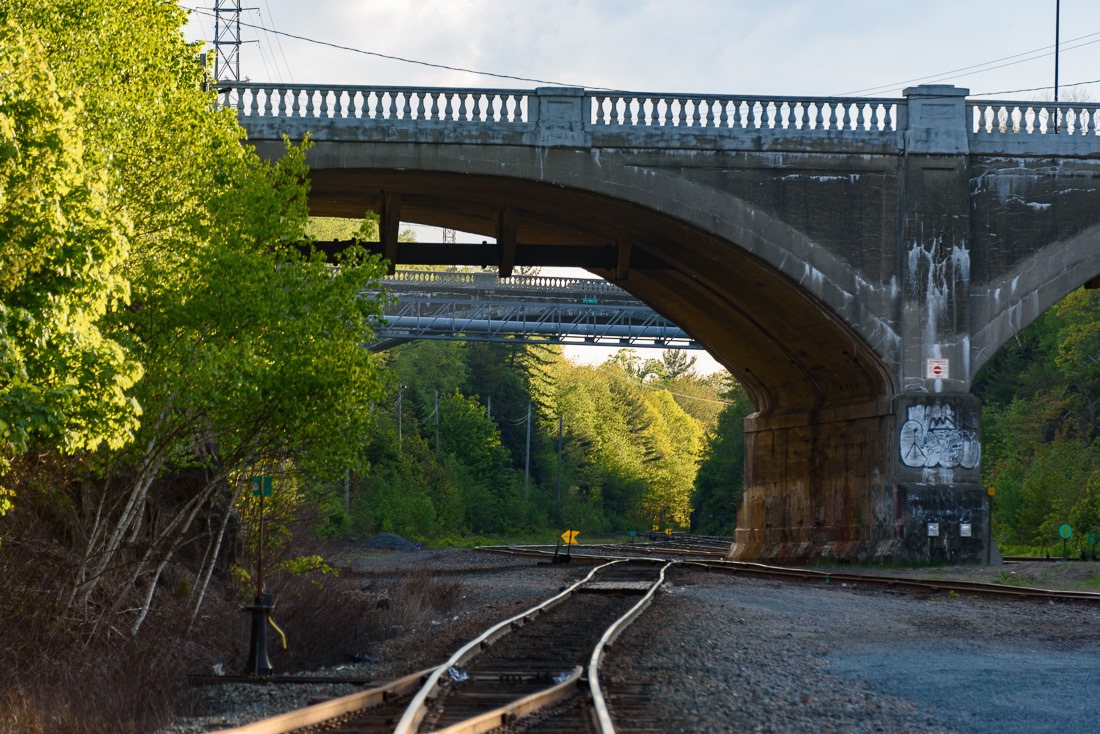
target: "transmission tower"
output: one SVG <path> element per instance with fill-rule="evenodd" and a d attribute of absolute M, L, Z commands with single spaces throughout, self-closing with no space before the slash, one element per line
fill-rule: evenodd
<path fill-rule="evenodd" d="M 442 243 L 445 245 L 454 245 L 456 242 L 456 235 L 455 230 L 447 228 L 442 229 Z M 452 265 L 448 267 L 448 271 L 455 272 L 458 270 L 458 266 Z"/>
<path fill-rule="evenodd" d="M 225 82 L 240 82 L 241 13 L 240 0 L 215 0 L 213 9 L 215 16 L 215 27 L 213 44 L 215 51 L 214 76 L 216 83 Z"/>

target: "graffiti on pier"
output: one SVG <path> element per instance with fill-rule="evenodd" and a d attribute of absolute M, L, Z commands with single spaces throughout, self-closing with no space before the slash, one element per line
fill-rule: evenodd
<path fill-rule="evenodd" d="M 972 469 L 977 466 L 980 458 L 980 442 L 975 431 L 958 427 L 955 410 L 950 405 L 914 405 L 907 408 L 907 419 L 901 426 L 899 440 L 901 459 L 906 466 L 917 468 L 959 468 Z"/>

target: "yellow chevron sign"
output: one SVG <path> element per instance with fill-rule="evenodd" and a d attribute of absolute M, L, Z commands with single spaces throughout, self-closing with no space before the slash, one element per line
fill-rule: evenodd
<path fill-rule="evenodd" d="M 570 545 L 577 544 L 576 538 L 579 534 L 579 531 L 573 530 L 567 530 L 561 536 L 565 543 Z"/>

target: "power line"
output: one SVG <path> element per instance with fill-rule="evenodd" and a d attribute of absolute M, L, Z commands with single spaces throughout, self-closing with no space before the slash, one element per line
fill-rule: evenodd
<path fill-rule="evenodd" d="M 934 79 L 933 84 L 937 81 L 945 81 L 963 76 L 968 76 L 1005 67 L 1054 55 L 1054 51 L 1038 56 L 990 68 L 949 77 L 943 77 L 938 79 Z M 1083 43 L 1069 50 L 1093 44 L 1100 43 L 1100 39 Z"/>
<path fill-rule="evenodd" d="M 274 68 L 276 75 L 279 71 L 275 60 L 273 50 L 264 43 L 259 40 L 259 35 L 256 42 L 261 61 L 268 78 L 272 78 L 272 73 L 271 69 Z M 259 15 L 259 8 L 250 8 L 249 11 L 255 11 Z M 271 66 L 269 66 L 268 61 L 269 55 L 271 59 Z"/>
<path fill-rule="evenodd" d="M 666 392 L 671 395 L 703 402 L 710 402 L 728 405 L 734 405 L 736 401 L 725 400 L 718 398 L 711 398 L 692 395 L 677 392 L 657 386 L 651 386 L 643 382 L 642 385 L 654 391 L 661 391 Z"/>
<path fill-rule="evenodd" d="M 838 96 L 850 96 L 866 94 L 872 94 L 897 88 L 907 84 L 929 80 L 941 80 L 950 75 L 968 76 L 1046 57 L 1053 54 L 1052 45 L 1039 48 L 960 68 L 896 82 L 843 93 Z M 1068 40 L 1062 45 L 1064 50 L 1072 50 L 1095 43 L 1100 42 L 1100 39 L 1091 41 L 1066 48 L 1070 44 L 1100 35 L 1099 31 Z M 1031 57 L 1005 64 L 999 62 L 1017 59 L 1022 56 Z M 969 72 L 963 75 L 958 72 Z M 1041 54 L 1035 57 L 1031 54 Z"/>
<path fill-rule="evenodd" d="M 410 64 L 497 78 L 561 86 L 571 86 L 610 92 L 610 88 L 593 86 L 490 72 L 400 57 L 320 40 L 277 30 L 263 25 L 238 21 L 236 25 L 262 31 L 274 35 L 288 75 L 293 83 L 293 77 L 279 38 L 284 36 L 292 39 L 354 53 Z M 884 85 L 846 92 L 836 96 L 842 97 L 875 93 L 896 88 L 906 84 L 924 81 L 933 83 L 963 76 L 969 76 L 1039 59 L 1053 55 L 1052 46 L 1046 46 L 982 63 Z M 972 97 L 1052 90 L 1052 85 L 1030 88 L 992 92 L 970 93 Z M 1062 44 L 1064 50 L 1072 50 L 1099 43 L 1100 38 L 1064 48 L 1068 44 L 1099 36 L 1099 31 L 1072 39 Z M 218 16 L 204 8 L 180 6 L 196 14 L 214 18 Z M 1100 83 L 1100 79 L 1059 85 L 1064 88 Z M 263 66 L 267 69 L 267 58 L 262 58 Z M 272 63 L 278 66 L 272 52 Z M 1010 63 L 1000 64 L 1002 60 Z"/>
<path fill-rule="evenodd" d="M 605 91 L 611 91 L 604 87 L 589 87 L 585 85 L 496 73 L 417 60 L 357 48 L 320 40 L 276 30 L 260 25 L 239 21 L 240 26 L 266 31 L 273 34 L 339 50 L 405 63 L 451 71 L 455 71 L 489 77 L 557 86 L 580 87 Z M 211 14 L 206 9 L 183 6 L 190 11 L 204 15 Z"/>
<path fill-rule="evenodd" d="M 277 47 L 289 80 L 293 83 L 294 81 L 293 75 L 279 36 L 275 34 L 275 39 Z M 273 28 L 275 24 L 268 0 L 264 0 L 264 5 L 267 11 L 267 21 Z M 257 9 L 258 13 L 263 23 L 263 13 Z"/>
<path fill-rule="evenodd" d="M 1000 95 L 1007 94 L 1014 94 L 1028 92 L 1052 90 L 1054 86 L 1043 86 L 1012 90 L 1006 90 L 995 92 L 972 93 L 968 96 L 972 97 Z M 1063 89 L 1069 87 L 1083 86 L 1086 85 L 1100 83 L 1100 79 L 1066 84 L 1060 84 L 1059 87 Z M 1071 106 L 1076 103 L 1059 102 L 1063 106 Z"/>

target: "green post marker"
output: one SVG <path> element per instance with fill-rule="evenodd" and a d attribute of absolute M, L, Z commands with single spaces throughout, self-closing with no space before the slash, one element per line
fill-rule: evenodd
<path fill-rule="evenodd" d="M 264 540 L 264 499 L 273 495 L 273 477 L 269 475 L 255 475 L 250 480 L 252 496 L 259 497 L 259 539 L 258 546 L 256 596 L 252 604 L 242 608 L 252 613 L 252 622 L 248 662 L 246 666 L 246 674 L 265 676 L 272 674 L 272 667 L 267 652 L 267 629 L 269 617 L 274 606 L 272 595 L 264 592 L 263 560 Z"/>
<path fill-rule="evenodd" d="M 1072 537 L 1073 531 L 1072 527 L 1068 524 L 1062 524 L 1059 528 L 1058 532 L 1060 537 L 1063 539 L 1063 560 L 1067 560 L 1067 541 Z"/>
<path fill-rule="evenodd" d="M 272 496 L 273 488 L 273 477 L 270 475 L 258 475 L 251 478 L 251 486 L 252 496 L 261 497 L 268 497 Z"/>
<path fill-rule="evenodd" d="M 273 492 L 273 477 L 269 475 L 256 475 L 251 478 L 251 490 L 252 496 L 260 498 L 259 509 L 259 534 L 257 580 L 257 598 L 263 593 L 263 561 L 264 539 L 264 498 L 272 496 Z"/>

